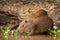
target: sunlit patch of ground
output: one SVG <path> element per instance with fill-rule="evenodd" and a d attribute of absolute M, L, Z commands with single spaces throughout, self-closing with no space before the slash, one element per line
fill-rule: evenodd
<path fill-rule="evenodd" d="M 41 35 L 29 36 L 25 36 L 19 35 L 17 36 L 9 36 L 9 39 L 7 40 L 60 40 L 60 37 L 55 37 L 47 35 Z M 6 40 L 4 39 L 3 38 L 1 32 L 0 34 L 0 40 Z"/>

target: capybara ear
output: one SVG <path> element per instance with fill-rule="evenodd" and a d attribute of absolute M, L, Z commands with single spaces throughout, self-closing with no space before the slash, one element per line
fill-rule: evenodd
<path fill-rule="evenodd" d="M 34 13 L 31 14 L 36 17 L 44 16 L 48 16 L 48 15 L 47 11 L 46 11 L 42 9 L 39 10 Z"/>
<path fill-rule="evenodd" d="M 40 15 L 41 16 L 47 16 L 48 15 L 47 11 L 43 10 L 45 9 L 41 9 L 36 12 L 36 13 Z"/>

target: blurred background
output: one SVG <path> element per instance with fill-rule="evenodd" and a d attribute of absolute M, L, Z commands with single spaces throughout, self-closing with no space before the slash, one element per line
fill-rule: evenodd
<path fill-rule="evenodd" d="M 30 13 L 33 13 L 40 9 L 43 9 L 47 11 L 50 18 L 51 17 L 53 19 L 54 23 L 54 25 L 58 26 L 59 30 L 60 28 L 60 0 L 0 0 L 0 30 L 5 28 L 5 26 L 7 26 L 11 25 L 10 28 L 15 29 L 19 26 L 19 23 L 23 20 L 27 18 Z"/>
<path fill-rule="evenodd" d="M 9 30 L 17 29 L 17 27 L 18 27 L 20 22 L 27 18 L 30 14 L 31 13 L 33 13 L 40 9 L 43 9 L 47 11 L 48 12 L 48 16 L 52 18 L 54 22 L 54 25 L 58 27 L 59 30 L 60 28 L 60 0 L 0 0 L 0 34 L 3 34 L 1 35 L 0 35 L 0 40 L 3 40 L 3 37 L 1 37 L 4 33 L 1 33 L 1 30 L 3 30 L 5 31 L 3 32 L 7 32 L 7 35 L 9 31 L 10 34 Z M 13 38 L 12 36 L 12 39 L 9 35 L 10 39 L 11 40 L 15 40 L 19 39 L 17 40 L 30 40 L 28 39 L 33 40 L 40 40 L 38 39 L 43 40 L 50 40 L 52 38 L 50 36 L 40 36 L 36 37 L 38 36 L 30 37 L 19 37 L 16 39 L 16 38 L 14 39 Z M 4 28 L 8 27 L 11 29 L 6 29 L 6 31 L 4 29 Z M 6 35 L 3 36 L 6 37 Z M 8 36 L 7 37 L 8 39 Z M 15 36 L 14 35 L 14 37 L 15 37 Z M 57 37 L 57 39 L 58 39 L 58 38 Z M 54 39 L 52 39 L 52 40 L 53 40 Z"/>

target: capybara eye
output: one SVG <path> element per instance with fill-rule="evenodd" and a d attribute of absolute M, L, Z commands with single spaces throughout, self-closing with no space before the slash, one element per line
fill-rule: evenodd
<path fill-rule="evenodd" d="M 24 25 L 21 26 L 24 27 Z"/>
<path fill-rule="evenodd" d="M 25 21 L 25 23 L 28 23 L 28 21 Z"/>
<path fill-rule="evenodd" d="M 26 14 L 25 11 L 24 14 Z"/>

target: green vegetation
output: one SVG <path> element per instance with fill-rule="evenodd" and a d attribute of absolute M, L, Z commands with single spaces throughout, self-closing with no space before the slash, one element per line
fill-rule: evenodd
<path fill-rule="evenodd" d="M 12 30 L 11 33 L 11 35 L 16 36 L 19 34 L 17 30 Z"/>
<path fill-rule="evenodd" d="M 53 40 L 56 40 L 57 36 L 60 36 L 60 31 L 57 26 L 54 26 L 52 30 L 50 29 L 48 29 L 51 36 L 52 35 L 53 36 Z M 60 39 L 59 38 L 59 40 L 60 40 Z"/>
<path fill-rule="evenodd" d="M 59 31 L 57 26 L 54 26 L 53 29 L 54 30 L 48 29 L 50 34 L 54 35 L 55 36 L 60 36 L 60 29 Z"/>
<path fill-rule="evenodd" d="M 14 37 L 18 35 L 18 31 L 16 30 L 12 30 L 11 32 L 9 27 L 6 27 L 6 28 L 2 30 L 3 34 L 3 36 L 4 40 L 9 40 L 9 35 L 15 36 Z"/>
<path fill-rule="evenodd" d="M 6 26 L 6 28 L 2 30 L 3 34 L 3 36 L 4 40 L 8 40 L 8 36 L 10 31 L 8 26 L 7 28 Z"/>
<path fill-rule="evenodd" d="M 9 36 L 11 35 L 11 36 L 15 37 L 20 33 L 16 30 L 11 30 L 11 32 L 9 27 L 6 27 L 6 28 L 2 30 L 3 34 L 4 40 L 9 40 Z M 59 31 L 57 26 L 54 26 L 52 30 L 50 29 L 48 29 L 50 34 L 54 36 L 54 40 L 56 39 L 56 36 L 60 36 L 60 29 Z M 27 30 L 23 33 L 26 35 L 30 35 L 28 34 L 32 31 Z"/>
<path fill-rule="evenodd" d="M 27 29 L 24 33 L 25 35 L 29 35 L 30 31 L 28 30 Z"/>

